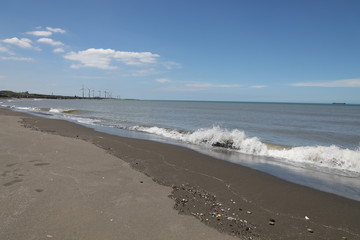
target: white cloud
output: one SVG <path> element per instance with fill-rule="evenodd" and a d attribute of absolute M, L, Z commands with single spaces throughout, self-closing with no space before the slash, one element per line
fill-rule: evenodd
<path fill-rule="evenodd" d="M 53 33 L 51 31 L 47 31 L 39 30 L 40 31 L 35 31 L 27 32 L 27 34 L 28 34 L 40 37 L 47 37 L 52 35 Z"/>
<path fill-rule="evenodd" d="M 254 86 L 250 86 L 250 88 L 254 88 L 259 89 L 269 87 L 266 85 L 252 85 Z"/>
<path fill-rule="evenodd" d="M 6 60 L 21 61 L 32 61 L 35 59 L 23 57 L 0 57 L 0 60 Z"/>
<path fill-rule="evenodd" d="M 160 78 L 155 80 L 155 81 L 159 83 L 168 83 L 172 81 L 166 78 Z"/>
<path fill-rule="evenodd" d="M 64 29 L 58 28 L 46 27 L 47 30 L 51 32 L 58 33 L 62 33 L 62 34 L 66 32 Z"/>
<path fill-rule="evenodd" d="M 291 86 L 302 87 L 360 87 L 360 78 L 357 78 L 353 79 L 347 79 L 330 81 L 314 82 L 302 82 L 291 84 Z"/>
<path fill-rule="evenodd" d="M 48 37 L 52 35 L 54 33 L 60 33 L 62 34 L 66 32 L 64 29 L 58 28 L 46 27 L 46 30 L 42 30 L 42 27 L 38 27 L 35 29 L 39 29 L 39 30 L 27 32 L 27 34 L 39 37 Z"/>
<path fill-rule="evenodd" d="M 127 65 L 140 65 L 152 63 L 156 63 L 158 57 L 161 57 L 157 54 L 155 54 L 148 52 L 128 52 L 118 51 L 111 49 L 99 49 L 91 48 L 83 51 L 73 52 L 67 53 L 63 58 L 74 61 L 79 62 L 79 64 L 74 64 L 70 67 L 74 68 L 87 67 L 91 67 L 103 69 L 116 69 L 116 66 L 111 65 L 112 61 L 119 61 Z"/>
<path fill-rule="evenodd" d="M 65 45 L 62 42 L 53 40 L 54 39 L 48 38 L 41 38 L 37 40 L 37 42 L 44 43 L 54 46 L 60 46 Z"/>
<path fill-rule="evenodd" d="M 35 48 L 32 45 L 32 41 L 30 39 L 26 38 L 22 38 L 20 39 L 16 37 L 12 37 L 14 38 L 10 38 L 2 40 L 4 42 L 10 44 L 15 45 L 22 48 Z"/>
<path fill-rule="evenodd" d="M 10 55 L 14 55 L 14 53 L 7 48 L 3 46 L 0 46 L 0 52 L 6 53 Z"/>
<path fill-rule="evenodd" d="M 63 48 L 56 48 L 52 51 L 55 53 L 61 53 L 65 51 Z"/>
<path fill-rule="evenodd" d="M 115 51 L 114 59 L 115 57 L 115 59 L 123 62 L 128 65 L 138 65 L 152 63 L 156 63 L 156 58 L 160 56 L 159 55 L 148 52 L 129 52 Z"/>
<path fill-rule="evenodd" d="M 116 69 L 116 67 L 110 65 L 115 51 L 111 49 L 88 49 L 84 51 L 75 52 L 71 52 L 65 55 L 64 58 L 70 60 L 79 62 L 81 64 L 75 64 L 71 65 L 72 68 L 89 67 L 91 67 L 103 69 Z"/>

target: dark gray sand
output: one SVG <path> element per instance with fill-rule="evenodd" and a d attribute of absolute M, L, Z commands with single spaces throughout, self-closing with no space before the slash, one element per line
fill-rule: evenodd
<path fill-rule="evenodd" d="M 18 116 L 22 119 L 22 123 L 25 127 L 43 132 L 87 141 L 92 143 L 131 165 L 135 169 L 145 174 L 161 185 L 172 187 L 172 191 L 168 198 L 176 210 L 182 215 L 189 215 L 186 219 L 195 220 L 203 226 L 210 226 L 209 230 L 215 229 L 223 233 L 221 239 L 226 238 L 231 235 L 247 239 L 360 239 L 360 202 L 355 201 L 288 182 L 258 171 L 210 157 L 185 148 L 155 142 L 119 137 L 97 132 L 91 129 L 68 122 L 59 120 L 46 119 L 0 109 L 0 114 Z M 19 176 L 10 181 L 2 182 L 3 188 L 24 184 L 23 177 Z M 33 161 L 33 168 L 45 168 L 50 166 L 45 161 L 37 162 Z M 40 187 L 34 186 L 34 193 L 43 194 L 47 192 Z M 122 174 L 115 163 L 112 170 L 114 175 Z M 9 172 L 6 166 L 2 164 L 2 174 L 8 176 Z M 170 239 L 159 235 L 157 239 Z M 108 199 L 104 197 L 101 201 L 105 204 Z M 139 184 L 146 184 L 145 180 L 140 180 Z M 114 192 L 117 187 L 115 181 L 113 186 Z M 197 235 L 189 239 L 200 239 Z M 15 164 L 11 160 L 8 164 Z M 60 188 L 58 191 L 67 191 Z"/>

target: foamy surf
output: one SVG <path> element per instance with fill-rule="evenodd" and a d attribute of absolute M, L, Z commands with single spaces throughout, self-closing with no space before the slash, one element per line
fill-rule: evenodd
<path fill-rule="evenodd" d="M 9 107 L 14 110 L 28 111 L 33 112 L 45 112 L 59 114 L 73 114 L 77 112 L 79 112 L 79 110 L 75 109 L 70 109 L 52 108 L 48 108 L 30 107 L 22 107 L 13 105 L 11 106 L 3 105 L 1 106 L 8 107 Z"/>
<path fill-rule="evenodd" d="M 337 146 L 318 146 L 284 147 L 264 143 L 256 137 L 249 137 L 242 131 L 237 129 L 231 130 L 223 129 L 217 126 L 210 128 L 197 130 L 193 132 L 183 132 L 172 129 L 168 129 L 157 127 L 134 126 L 128 129 L 159 135 L 163 137 L 194 144 L 204 145 L 212 147 L 220 147 L 246 154 L 270 157 L 284 160 L 288 163 L 294 163 L 298 166 L 302 164 L 312 166 L 318 170 L 322 171 L 331 170 L 337 170 L 336 172 L 345 175 L 356 175 L 360 174 L 360 153 L 359 149 L 355 150 L 343 149 Z"/>
<path fill-rule="evenodd" d="M 79 111 L 80 110 L 72 109 L 61 109 L 55 108 L 51 108 L 50 107 L 49 112 L 54 113 L 60 113 L 69 114 L 73 114 Z"/>

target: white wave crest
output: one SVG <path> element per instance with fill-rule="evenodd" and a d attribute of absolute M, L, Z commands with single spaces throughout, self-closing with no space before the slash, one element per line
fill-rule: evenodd
<path fill-rule="evenodd" d="M 202 129 L 192 132 L 181 132 L 176 130 L 157 127 L 134 126 L 129 129 L 133 130 L 145 132 L 189 143 L 203 145 L 232 149 L 242 153 L 263 156 L 271 157 L 279 159 L 283 159 L 290 163 L 293 162 L 303 164 L 309 164 L 315 166 L 332 169 L 342 170 L 358 173 L 360 173 L 360 150 L 343 149 L 336 146 L 310 146 L 287 148 L 286 147 L 280 148 L 273 148 L 262 142 L 256 137 L 249 137 L 242 131 L 237 129 L 231 130 L 223 129 L 217 126 L 206 129 Z"/>
<path fill-rule="evenodd" d="M 134 127 L 129 127 L 129 130 L 132 130 L 144 132 L 158 135 L 164 137 L 179 140 L 184 140 L 183 137 L 183 133 L 182 135 L 179 131 L 162 128 L 156 127 L 157 126 L 153 127 L 135 126 L 132 126 Z"/>
<path fill-rule="evenodd" d="M 54 108 L 50 108 L 48 111 L 52 113 L 65 113 L 67 114 L 76 112 L 79 110 L 73 109 L 66 109 Z"/>
<path fill-rule="evenodd" d="M 333 146 L 314 146 L 296 147 L 289 149 L 278 150 L 276 149 L 269 149 L 268 154 L 269 156 L 278 158 L 282 158 L 297 162 L 313 164 L 318 166 L 341 170 L 345 170 L 360 173 L 360 151 L 356 150 L 344 149 L 340 148 L 337 146 L 331 145 Z"/>
<path fill-rule="evenodd" d="M 249 154 L 260 155 L 265 155 L 267 148 L 265 144 L 261 142 L 258 138 L 254 137 L 247 137 L 244 132 L 236 129 L 231 131 L 215 126 L 212 128 L 208 129 L 200 129 L 194 132 L 184 136 L 182 140 L 192 143 L 199 144 L 204 144 L 212 146 L 223 147 L 237 150 L 243 153 Z"/>
<path fill-rule="evenodd" d="M 63 112 L 63 109 L 50 108 L 49 111 L 49 112 L 54 113 L 59 113 Z"/>
<path fill-rule="evenodd" d="M 35 107 L 22 107 L 14 106 L 14 105 L 9 107 L 12 109 L 26 111 L 40 111 L 40 109 Z"/>

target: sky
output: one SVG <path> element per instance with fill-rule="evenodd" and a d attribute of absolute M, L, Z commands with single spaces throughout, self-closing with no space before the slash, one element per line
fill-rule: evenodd
<path fill-rule="evenodd" d="M 84 88 L 86 95 L 104 96 L 105 91 L 114 97 L 159 100 L 182 100 L 327 103 L 337 102 L 360 103 L 360 1 L 356 0 L 161 0 L 90 0 L 86 1 L 50 0 L 2 0 L 0 11 L 0 89 L 36 93 L 81 96 Z"/>

